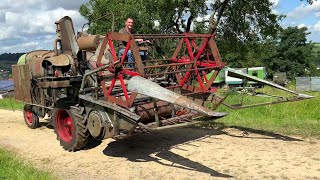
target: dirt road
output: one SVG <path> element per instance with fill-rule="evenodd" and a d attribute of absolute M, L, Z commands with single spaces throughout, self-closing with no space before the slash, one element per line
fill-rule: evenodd
<path fill-rule="evenodd" d="M 292 179 L 320 179 L 320 141 L 315 139 L 304 139 L 297 137 L 293 137 L 240 128 L 226 129 L 212 129 L 188 128 L 171 130 L 155 134 L 133 136 L 128 139 L 117 141 L 107 139 L 100 144 L 95 144 L 87 150 L 75 152 L 66 152 L 60 146 L 52 129 L 43 126 L 34 130 L 27 128 L 23 121 L 22 112 L 16 111 L 0 110 L 0 147 L 14 151 L 32 165 L 52 172 L 62 179 L 164 179 Z M 243 133 L 245 129 L 249 134 Z"/>

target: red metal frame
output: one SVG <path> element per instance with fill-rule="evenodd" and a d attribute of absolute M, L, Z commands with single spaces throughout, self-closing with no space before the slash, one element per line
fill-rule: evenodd
<path fill-rule="evenodd" d="M 105 69 L 114 74 L 114 76 L 109 87 L 107 87 L 102 72 L 97 73 L 101 80 L 101 84 L 104 95 L 107 100 L 127 108 L 132 106 L 137 94 L 133 93 L 129 94 L 125 84 L 124 76 L 145 76 L 145 69 L 148 69 L 160 67 L 170 67 L 176 76 L 177 82 L 179 88 L 191 91 L 195 93 L 205 93 L 210 91 L 210 88 L 219 72 L 225 65 L 221 60 L 215 41 L 214 42 L 215 35 L 205 34 L 197 34 L 187 33 L 176 35 L 161 35 L 157 34 L 153 35 L 134 35 L 115 33 L 107 33 L 106 37 L 103 41 L 97 62 L 97 67 L 102 66 L 101 61 L 104 51 L 108 45 L 109 46 L 114 62 L 118 60 L 117 53 L 113 41 L 123 41 L 127 42 L 123 55 L 120 58 L 120 63 L 115 66 L 112 65 L 112 61 L 110 68 Z M 151 38 L 155 39 L 174 38 L 179 38 L 180 40 L 173 54 L 170 59 L 166 60 L 167 64 L 148 66 L 144 66 L 140 56 L 138 48 L 134 40 L 138 38 Z M 135 58 L 135 65 L 137 70 L 125 68 L 121 68 L 127 63 L 125 62 L 127 54 L 130 49 Z M 124 98 L 123 99 L 111 94 L 117 81 L 119 80 Z M 200 87 L 196 87 L 188 81 L 193 76 L 198 82 Z M 216 70 L 209 80 L 206 76 L 206 72 L 204 69 L 212 71 Z M 184 46 L 187 51 L 187 54 L 181 57 L 177 57 Z M 197 45 L 196 40 L 201 40 L 203 44 Z M 178 69 L 178 67 L 186 68 L 183 71 Z M 201 59 L 201 55 L 204 55 Z M 203 59 L 204 56 L 207 59 Z"/>

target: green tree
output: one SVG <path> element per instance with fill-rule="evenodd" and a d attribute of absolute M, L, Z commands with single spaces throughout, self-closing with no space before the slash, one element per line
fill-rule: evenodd
<path fill-rule="evenodd" d="M 130 16 L 135 19 L 135 29 L 140 33 L 179 33 L 193 31 L 198 33 L 217 32 L 217 40 L 222 57 L 229 66 L 236 67 L 264 66 L 262 59 L 267 59 L 274 54 L 276 42 L 275 41 L 281 29 L 278 21 L 285 16 L 272 13 L 273 4 L 268 0 L 258 0 L 254 1 L 244 0 L 217 0 L 213 1 L 199 0 L 156 0 L 152 1 L 144 0 L 91 0 L 87 3 L 80 6 L 80 12 L 91 24 L 89 32 L 95 34 L 103 34 L 111 30 L 111 16 L 106 14 L 113 12 L 115 19 L 115 32 L 124 26 L 125 19 Z M 158 22 L 159 26 L 155 26 L 154 22 Z M 310 4 L 314 1 L 306 0 Z"/>
<path fill-rule="evenodd" d="M 133 0 L 91 0 L 80 7 L 80 13 L 91 22 L 89 32 L 95 34 L 103 34 L 111 29 L 110 16 L 103 16 L 109 12 L 113 12 L 115 16 L 115 29 L 116 31 L 123 27 L 126 17 L 130 16 L 135 19 L 135 29 L 140 33 L 178 33 L 187 32 L 194 30 L 195 32 L 206 33 L 210 30 L 210 23 L 217 25 L 221 21 L 218 27 L 218 36 L 221 54 L 228 59 L 230 59 L 231 65 L 246 65 L 251 63 L 255 65 L 255 60 L 244 60 L 244 56 L 262 40 L 268 37 L 275 37 L 279 29 L 278 19 L 281 17 L 271 12 L 272 4 L 267 0 L 245 1 L 241 0 L 218 0 L 213 2 L 204 0 L 166 0 L 168 1 L 156 0 L 152 1 L 142 0 L 137 1 Z M 246 61 L 246 63 L 232 63 L 241 60 Z M 248 57 L 256 58 L 256 54 L 252 54 Z M 154 23 L 156 21 L 160 24 L 156 28 Z M 209 22 L 208 18 L 203 18 L 211 16 L 210 20 L 214 20 Z"/>
<path fill-rule="evenodd" d="M 278 28 L 277 20 L 280 18 L 271 12 L 272 4 L 269 0 L 258 0 L 254 1 L 242 0 L 217 0 L 213 1 L 201 0 L 165 0 L 167 1 L 157 0 L 152 1 L 146 0 L 91 0 L 87 3 L 81 5 L 80 12 L 91 24 L 90 33 L 104 33 L 111 30 L 111 17 L 108 13 L 113 12 L 115 19 L 115 28 L 116 30 L 122 27 L 126 17 L 133 17 L 136 22 L 136 29 L 142 33 L 158 32 L 165 33 L 178 33 L 191 31 L 193 23 L 197 22 L 197 24 L 204 23 L 210 33 L 220 29 L 219 33 L 223 33 L 227 34 L 232 32 L 232 38 L 242 39 L 252 37 L 252 34 L 265 35 L 274 35 Z M 210 16 L 209 20 L 205 18 L 196 20 L 197 17 L 207 17 Z M 154 25 L 154 20 L 159 23 L 158 29 Z M 312 5 L 313 0 L 305 0 Z"/>
<path fill-rule="evenodd" d="M 251 10 L 252 9 L 252 5 L 254 6 L 256 5 L 255 3 L 259 3 L 263 5 L 267 2 L 265 1 L 249 1 L 243 0 L 245 1 L 233 0 L 217 0 L 211 3 L 210 4 L 211 8 L 210 9 L 212 13 L 211 12 L 210 19 L 210 25 L 209 23 L 210 31 L 208 31 L 212 33 L 215 32 L 217 28 L 220 21 L 224 15 L 224 12 L 230 10 L 230 7 L 228 10 L 228 7 L 232 6 L 232 4 L 241 2 L 248 6 L 251 6 Z M 314 1 L 318 1 L 316 0 L 306 0 L 310 5 L 312 5 Z M 268 0 L 267 3 L 268 4 L 272 3 Z M 300 0 L 300 1 L 304 1 L 305 0 Z M 257 14 L 259 12 L 258 10 Z M 255 9 L 254 7 L 253 9 Z M 258 5 L 260 4 L 257 4 Z"/>
<path fill-rule="evenodd" d="M 262 66 L 261 55 L 264 45 L 262 44 L 270 39 L 275 39 L 277 36 L 281 28 L 278 22 L 284 16 L 275 14 L 272 11 L 273 4 L 268 0 L 249 1 L 229 0 L 223 1 L 216 1 L 210 5 L 213 10 L 212 14 L 210 15 L 209 32 L 217 32 L 219 49 L 221 54 L 228 66 L 235 67 L 241 67 Z"/>
<path fill-rule="evenodd" d="M 112 25 L 114 22 L 114 31 L 118 32 L 117 31 L 124 26 L 124 23 L 127 17 L 132 17 L 135 21 L 135 28 L 138 32 L 143 33 L 148 33 L 155 32 L 152 30 L 155 30 L 154 23 L 155 20 L 153 14 L 149 15 L 149 11 L 147 11 L 144 0 L 90 0 L 89 2 L 84 4 L 80 6 L 80 14 L 86 18 L 89 22 L 90 26 L 89 27 L 89 32 L 93 34 L 104 34 L 108 32 L 112 31 Z M 114 21 L 112 15 L 114 15 Z"/>
<path fill-rule="evenodd" d="M 278 43 L 276 47 L 276 53 L 272 55 L 268 58 L 263 60 L 266 65 L 268 69 L 272 70 L 274 72 L 286 72 L 288 77 L 291 79 L 298 76 L 303 76 L 307 75 L 308 76 L 317 74 L 316 65 L 316 56 L 312 52 L 313 44 L 307 41 L 306 36 L 310 33 L 306 32 L 309 30 L 305 27 L 300 28 L 296 27 L 289 27 L 282 30 L 281 34 L 280 34 Z"/>
<path fill-rule="evenodd" d="M 80 10 L 81 15 L 85 17 L 91 24 L 89 31 L 92 33 L 103 33 L 111 30 L 111 23 L 105 20 L 108 18 L 110 21 L 110 17 L 104 17 L 102 16 L 109 12 L 113 12 L 115 16 L 115 29 L 120 29 L 124 24 L 125 19 L 128 17 L 134 18 L 135 22 L 135 28 L 142 33 L 148 33 L 152 32 L 155 33 L 159 32 L 164 33 L 177 33 L 188 32 L 191 30 L 194 19 L 199 16 L 206 16 L 208 8 L 204 0 L 170 0 L 166 1 L 158 0 L 151 1 L 145 0 L 90 0 L 88 3 L 81 5 Z M 154 23 L 156 20 L 159 24 L 159 27 L 155 27 Z"/>

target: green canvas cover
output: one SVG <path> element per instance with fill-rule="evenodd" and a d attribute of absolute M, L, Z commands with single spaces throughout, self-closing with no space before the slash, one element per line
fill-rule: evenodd
<path fill-rule="evenodd" d="M 26 59 L 26 54 L 24 54 L 21 56 L 20 57 L 18 60 L 17 64 L 20 65 L 25 65 Z"/>

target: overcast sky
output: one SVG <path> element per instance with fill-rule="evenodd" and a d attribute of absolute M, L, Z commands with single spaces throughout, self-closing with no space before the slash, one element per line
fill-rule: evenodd
<path fill-rule="evenodd" d="M 53 49 L 53 41 L 56 37 L 55 32 L 55 26 L 54 22 L 64 16 L 70 16 L 73 20 L 76 30 L 80 29 L 86 21 L 78 12 L 80 5 L 90 0 L 87 0 L 25 0 L 1 0 L 0 5 L 0 54 L 7 52 L 26 52 L 38 49 Z M 287 18 L 281 22 L 282 27 L 293 26 L 306 26 L 312 34 L 307 37 L 314 42 L 320 42 L 320 1 L 316 1 L 312 6 L 299 0 L 272 0 L 275 4 L 273 10 L 279 14 L 281 13 L 287 15 Z"/>
<path fill-rule="evenodd" d="M 53 49 L 53 41 L 56 37 L 55 32 L 55 26 L 54 22 L 65 16 L 70 16 L 73 20 L 76 29 L 80 29 L 86 21 L 78 12 L 80 5 L 89 1 L 87 0 L 23 0 L 0 0 L 0 53 L 11 52 L 25 52 L 37 49 Z"/>

